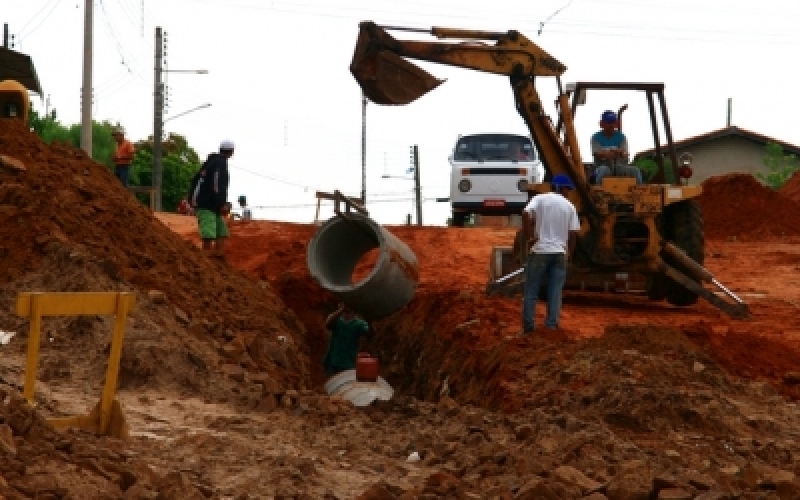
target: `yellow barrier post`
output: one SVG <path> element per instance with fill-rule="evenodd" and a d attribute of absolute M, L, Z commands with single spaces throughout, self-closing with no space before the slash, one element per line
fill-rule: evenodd
<path fill-rule="evenodd" d="M 108 434 L 109 426 L 111 420 L 112 408 L 117 385 L 125 329 L 128 310 L 128 305 L 127 298 L 120 294 L 117 298 L 117 310 L 113 332 L 104 388 L 101 398 L 100 405 L 100 434 Z"/>
<path fill-rule="evenodd" d="M 40 346 L 40 340 L 41 320 L 42 316 L 41 309 L 41 294 L 37 293 L 31 295 L 29 300 L 30 306 L 30 321 L 27 356 L 23 395 L 33 405 L 34 399 L 36 376 L 38 367 L 38 357 Z"/>
<path fill-rule="evenodd" d="M 41 317 L 46 316 L 108 315 L 115 315 L 115 320 L 105 381 L 101 399 L 88 415 L 83 416 L 51 418 L 47 420 L 57 429 L 75 427 L 100 434 L 123 438 L 128 437 L 128 427 L 120 404 L 115 398 L 127 316 L 135 302 L 135 294 L 127 292 L 81 292 L 77 293 L 22 293 L 17 297 L 16 310 L 17 315 L 30 318 L 30 325 L 24 389 L 24 397 L 34 405 L 35 385 L 40 345 L 41 327 Z"/>

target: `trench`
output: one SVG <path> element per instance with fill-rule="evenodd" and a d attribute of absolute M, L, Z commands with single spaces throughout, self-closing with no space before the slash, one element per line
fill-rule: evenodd
<path fill-rule="evenodd" d="M 379 360 L 381 376 L 395 389 L 395 396 L 411 396 L 424 401 L 437 402 L 446 396 L 459 402 L 487 408 L 514 411 L 524 402 L 515 400 L 512 387 L 505 382 L 524 376 L 511 367 L 517 363 L 504 363 L 509 354 L 508 342 L 496 338 L 487 339 L 468 328 L 458 329 L 462 323 L 460 313 L 475 308 L 476 301 L 493 300 L 472 293 L 419 290 L 411 301 L 399 311 L 385 318 L 374 321 L 375 337 L 361 345 Z M 306 330 L 307 350 L 309 354 L 311 386 L 317 388 L 323 387 L 327 379 L 322 368 L 322 361 L 328 346 L 328 334 L 324 326 L 325 318 L 338 306 L 338 297 L 329 291 L 321 290 L 308 273 L 297 273 L 275 284 L 276 291 L 288 308 L 292 309 Z M 367 275 L 369 268 L 376 260 L 375 253 L 367 251 L 359 260 L 354 270 L 354 280 Z M 484 317 L 483 330 L 490 326 Z M 318 290 L 312 296 L 308 290 Z"/>
<path fill-rule="evenodd" d="M 460 271 L 454 271 L 453 263 L 436 256 L 420 254 L 421 259 L 441 261 L 448 271 L 440 276 L 427 274 L 415 291 L 412 299 L 399 310 L 373 322 L 377 334 L 366 348 L 377 357 L 381 367 L 380 373 L 394 388 L 397 396 L 411 396 L 425 401 L 436 402 L 447 396 L 462 404 L 513 411 L 527 405 L 536 390 L 530 386 L 540 365 L 573 349 L 564 345 L 582 338 L 581 332 L 562 333 L 549 344 L 536 344 L 537 339 L 518 339 L 520 301 L 487 296 L 475 279 L 460 281 Z M 282 261 L 284 271 L 270 277 L 272 287 L 302 323 L 307 334 L 302 342 L 310 362 L 310 386 L 322 388 L 326 380 L 321 363 L 329 342 L 323 321 L 336 307 L 340 297 L 320 287 L 305 264 L 304 246 L 293 237 Z M 714 321 L 695 309 L 687 310 L 695 319 L 681 320 L 685 312 L 632 298 L 574 292 L 573 297 L 565 297 L 565 304 L 578 309 L 589 318 L 600 309 L 614 308 L 635 310 L 644 315 L 659 315 L 653 326 L 669 324 L 685 332 L 693 342 L 710 350 L 713 356 L 733 373 L 746 376 L 768 376 L 767 367 L 779 375 L 790 368 L 777 368 L 773 362 L 764 367 L 742 369 L 740 357 L 726 356 L 723 347 L 717 345 L 713 332 L 694 332 L 696 325 Z M 416 248 L 436 248 L 457 255 L 458 231 L 446 239 L 443 232 L 431 236 L 424 231 L 396 229 L 397 234 Z M 359 255 L 349 257 L 349 274 L 343 281 L 358 283 L 371 276 L 379 258 L 370 245 L 362 245 Z M 770 380 L 782 393 L 787 394 L 786 384 L 779 380 Z M 463 262 L 464 274 L 471 271 L 473 260 Z M 428 262 L 425 273 L 436 273 Z"/>

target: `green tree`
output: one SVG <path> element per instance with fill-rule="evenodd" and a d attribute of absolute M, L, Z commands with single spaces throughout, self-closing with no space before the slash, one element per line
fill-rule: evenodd
<path fill-rule="evenodd" d="M 166 211 L 174 211 L 182 198 L 186 196 L 193 175 L 200 168 L 201 162 L 195 150 L 189 146 L 187 139 L 183 136 L 171 133 L 162 144 L 162 164 L 163 168 L 162 185 L 162 208 Z M 61 142 L 79 149 L 80 145 L 81 126 L 77 124 L 66 126 L 59 121 L 55 109 L 46 115 L 41 115 L 31 106 L 29 116 L 29 125 L 46 143 Z M 132 186 L 151 186 L 153 157 L 152 152 L 152 136 L 135 144 L 136 152 L 131 166 L 130 181 Z M 114 125 L 106 121 L 93 123 L 93 137 L 92 141 L 93 159 L 106 166 L 113 171 L 114 167 L 112 160 L 116 145 L 112 135 Z M 137 198 L 146 204 L 150 203 L 145 194 L 138 194 Z"/>
<path fill-rule="evenodd" d="M 29 116 L 29 126 L 48 144 L 55 142 L 65 143 L 80 149 L 81 129 L 81 124 L 74 124 L 70 126 L 65 126 L 58 120 L 56 109 L 43 116 L 38 113 L 31 104 Z M 107 121 L 101 122 L 92 121 L 92 159 L 113 169 L 111 161 L 116 146 L 111 133 L 113 125 Z"/>
<path fill-rule="evenodd" d="M 762 160 L 763 164 L 768 168 L 769 172 L 765 174 L 761 173 L 757 173 L 757 177 L 771 188 L 776 190 L 782 187 L 792 176 L 796 171 L 800 170 L 800 166 L 794 154 L 785 154 L 782 148 L 779 144 L 772 142 L 768 142 L 765 147 L 765 155 Z"/>
<path fill-rule="evenodd" d="M 63 143 L 71 144 L 69 129 L 60 123 L 57 118 L 57 112 L 55 109 L 45 115 L 41 115 L 31 106 L 29 112 L 29 127 L 45 142 L 50 144 L 55 141 Z"/>
<path fill-rule="evenodd" d="M 649 182 L 658 171 L 659 167 L 657 162 L 652 157 L 638 157 L 632 163 L 642 171 L 642 178 L 645 183 Z M 665 157 L 663 158 L 665 171 L 665 182 L 670 183 L 674 182 L 674 177 L 669 158 Z"/>
<path fill-rule="evenodd" d="M 192 178 L 200 167 L 202 163 L 196 151 L 190 147 L 186 138 L 178 134 L 171 133 L 162 143 L 162 210 L 167 211 L 175 211 L 181 199 L 186 196 Z M 151 136 L 147 140 L 136 142 L 136 153 L 131 168 L 131 183 L 135 185 L 152 186 L 153 145 Z M 147 202 L 146 197 L 142 194 L 142 201 Z"/>

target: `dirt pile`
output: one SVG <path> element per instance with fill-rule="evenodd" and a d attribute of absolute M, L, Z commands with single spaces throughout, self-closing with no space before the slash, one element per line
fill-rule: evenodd
<path fill-rule="evenodd" d="M 800 204 L 800 171 L 797 171 L 781 188 L 779 191 L 782 195 Z"/>
<path fill-rule="evenodd" d="M 203 499 L 212 489 L 200 479 L 191 477 L 178 471 L 167 473 L 171 468 L 164 468 L 158 472 L 137 457 L 122 441 L 95 437 L 77 432 L 57 433 L 48 422 L 10 387 L 0 384 L 0 498 L 11 500 L 34 499 L 67 499 L 99 500 L 113 498 L 140 500 L 155 498 Z"/>
<path fill-rule="evenodd" d="M 512 395 L 523 403 L 516 413 L 496 412 L 462 400 L 463 388 L 458 378 L 428 402 L 402 395 L 363 409 L 306 390 L 289 393 L 278 409 L 263 417 L 255 413 L 201 418 L 202 430 L 172 433 L 175 440 L 153 444 L 157 465 L 178 464 L 191 477 L 207 478 L 221 498 L 235 498 L 248 493 L 254 498 L 404 499 L 419 498 L 515 498 L 574 499 L 590 497 L 609 500 L 640 498 L 798 498 L 800 483 L 796 476 L 800 446 L 795 438 L 800 419 L 794 405 L 788 405 L 768 385 L 732 378 L 692 340 L 673 328 L 610 328 L 606 337 L 577 341 L 556 337 L 511 342 L 486 362 L 495 365 L 494 373 L 482 381 L 493 391 L 492 378 L 515 384 Z M 432 379 L 432 368 L 423 360 L 415 375 L 420 379 Z M 235 450 L 225 444 L 234 441 L 240 444 Z"/>
<path fill-rule="evenodd" d="M 736 239 L 748 241 L 761 240 L 776 237 L 800 235 L 800 204 L 785 196 L 783 192 L 776 192 L 759 183 L 754 177 L 748 174 L 729 174 L 723 176 L 713 177 L 702 183 L 703 192 L 699 199 L 702 209 L 705 222 L 706 237 L 713 239 Z"/>
<path fill-rule="evenodd" d="M 194 410 L 189 401 L 181 403 L 191 429 L 173 429 L 168 440 L 137 443 L 132 451 L 153 456 L 152 467 L 179 467 L 190 479 L 202 478 L 213 486 L 213 498 L 326 498 L 330 499 L 495 498 L 579 499 L 620 500 L 635 498 L 798 498 L 800 483 L 796 477 L 800 447 L 795 437 L 800 420 L 795 405 L 789 405 L 767 385 L 731 377 L 692 339 L 673 328 L 611 328 L 603 338 L 572 341 L 558 336 L 511 342 L 486 361 L 497 369 L 482 382 L 493 390 L 491 378 L 516 384 L 512 395 L 523 403 L 515 413 L 493 412 L 481 400 L 474 404 L 462 401 L 462 381 L 452 378 L 450 386 L 426 402 L 405 395 L 361 409 L 311 391 L 292 391 L 283 398 L 279 407 L 266 415 L 256 412 L 210 416 Z M 432 368 L 424 359 L 415 377 L 432 379 Z"/>
<path fill-rule="evenodd" d="M 241 378 L 242 372 L 261 373 L 282 388 L 302 388 L 306 381 L 306 355 L 299 348 L 303 334 L 302 326 L 266 283 L 257 284 L 220 260 L 210 258 L 164 226 L 116 180 L 107 168 L 90 160 L 82 151 L 62 145 L 48 146 L 16 120 L 0 120 L 0 152 L 20 160 L 26 168 L 22 172 L 0 168 L 0 283 L 4 283 L 2 322 L 18 329 L 23 326 L 7 312 L 16 292 L 24 290 L 63 291 L 106 291 L 129 289 L 138 291 L 138 302 L 132 317 L 149 336 L 141 351 L 126 345 L 123 377 L 140 384 L 159 383 L 196 390 L 213 389 L 213 380 L 184 384 L 180 374 L 184 365 L 205 371 L 207 380 L 212 373 L 224 373 Z M 159 368 L 159 363 L 169 358 L 182 359 L 174 371 Z M 204 354 L 195 357 L 187 345 Z M 162 291 L 165 299 L 149 291 Z"/>
<path fill-rule="evenodd" d="M 278 223 L 260 221 L 234 224 L 227 250 L 230 263 L 256 279 L 267 281 L 304 324 L 307 331 L 311 359 L 316 361 L 310 365 L 313 384 L 321 384 L 325 379 L 320 362 L 327 346 L 327 336 L 324 326 L 324 318 L 336 308 L 336 298 L 313 281 L 306 265 L 307 244 L 316 232 L 317 226 L 306 224 Z M 444 290 L 466 290 L 482 289 L 486 279 L 483 264 L 476 270 L 474 259 L 476 254 L 484 256 L 487 267 L 489 251 L 492 245 L 511 245 L 516 230 L 512 228 L 456 229 L 446 231 L 433 227 L 399 227 L 386 228 L 415 251 L 420 268 L 420 278 L 415 299 L 400 313 L 404 316 L 415 313 L 414 304 L 429 303 L 428 294 L 437 294 Z M 451 327 L 464 321 L 462 311 L 449 311 L 444 308 L 434 313 L 441 316 L 453 313 Z M 493 316 L 501 317 L 509 305 L 500 301 L 492 301 L 499 308 Z M 515 303 L 510 314 L 516 319 Z"/>
<path fill-rule="evenodd" d="M 382 373 L 398 392 L 393 402 L 357 410 L 306 390 L 285 395 L 272 413 L 201 419 L 195 425 L 203 429 L 156 448 L 166 464 L 188 456 L 215 456 L 215 464 L 182 464 L 221 487 L 221 492 L 235 498 L 247 486 L 280 498 L 473 498 L 617 499 L 640 498 L 797 498 L 797 411 L 770 386 L 752 379 L 768 380 L 787 395 L 800 396 L 800 375 L 790 373 L 800 361 L 800 324 L 795 303 L 800 297 L 792 283 L 800 253 L 791 243 L 709 242 L 707 266 L 721 281 L 750 300 L 754 318 L 746 322 L 733 321 L 705 303 L 679 309 L 632 294 L 566 293 L 561 330 L 520 340 L 520 298 L 485 297 L 484 290 L 490 246 L 511 244 L 515 230 L 491 228 L 449 229 L 422 227 L 390 227 L 418 256 L 421 278 L 415 298 L 398 314 L 375 323 L 378 334 L 371 348 L 382 362 Z M 316 226 L 262 221 L 235 224 L 229 246 L 231 262 L 258 279 L 269 281 L 305 324 L 316 368 L 326 343 L 322 321 L 335 305 L 335 298 L 323 293 L 307 273 L 305 246 Z M 266 474 L 253 469 L 251 463 L 268 464 Z M 752 272 L 769 263 L 770 273 Z M 420 461 L 407 460 L 416 451 Z"/>

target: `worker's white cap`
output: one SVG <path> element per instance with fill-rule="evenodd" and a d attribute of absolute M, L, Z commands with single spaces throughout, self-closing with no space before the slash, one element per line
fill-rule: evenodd
<path fill-rule="evenodd" d="M 228 139 L 221 141 L 219 149 L 222 150 L 233 150 L 235 149 L 234 142 L 231 140 L 226 140 Z"/>

